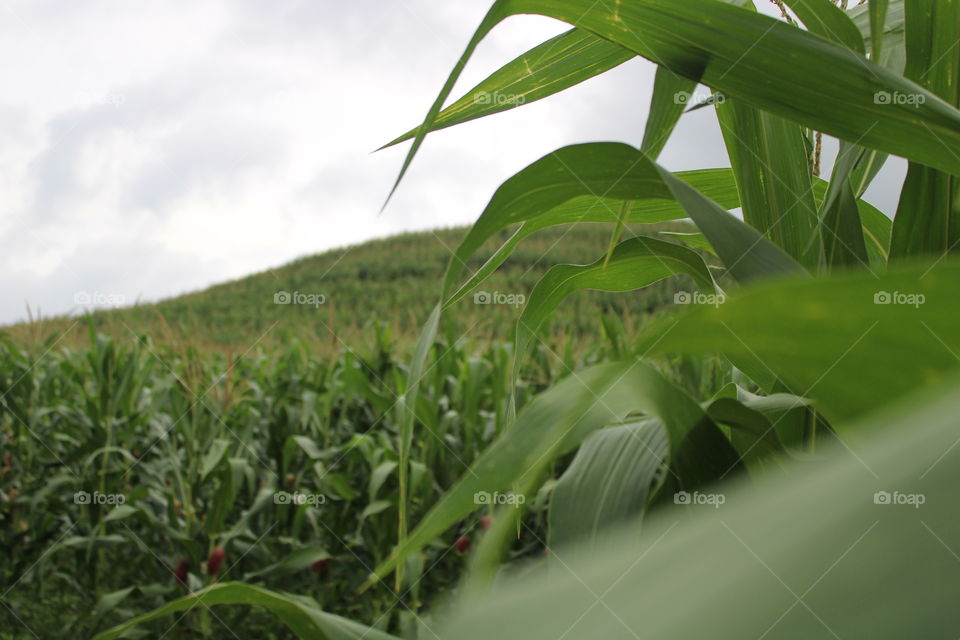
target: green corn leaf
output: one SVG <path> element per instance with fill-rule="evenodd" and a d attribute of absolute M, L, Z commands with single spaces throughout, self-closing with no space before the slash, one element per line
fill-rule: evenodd
<path fill-rule="evenodd" d="M 825 264 L 832 268 L 866 266 L 870 264 L 856 198 L 851 183 L 851 177 L 858 161 L 867 151 L 860 148 L 841 141 L 840 149 L 829 186 L 819 214 L 822 222 L 821 232 Z"/>
<path fill-rule="evenodd" d="M 584 222 L 614 222 L 622 201 L 613 198 L 588 195 L 575 197 L 545 211 L 537 207 L 526 208 L 519 215 L 510 207 L 500 206 L 502 201 L 494 197 L 457 248 L 445 275 L 445 307 L 452 305 L 471 291 L 505 261 L 523 239 L 541 229 L 557 225 Z M 739 204 L 732 172 L 728 169 L 710 169 L 677 173 L 676 176 L 725 209 L 736 208 Z M 681 219 L 688 215 L 680 204 L 671 199 L 649 197 L 636 199 L 630 211 L 627 223 L 652 223 Z M 481 246 L 498 232 L 519 223 L 519 228 L 486 262 L 469 280 L 453 293 L 455 285 L 466 264 Z M 533 195 L 524 191 L 522 173 L 506 182 L 500 189 L 514 189 L 518 200 Z M 659 189 L 650 193 L 664 194 Z M 521 182 L 516 188 L 513 182 Z"/>
<path fill-rule="evenodd" d="M 717 105 L 717 115 L 740 194 L 744 220 L 810 270 L 816 268 L 820 261 L 820 246 L 813 241 L 818 218 L 813 196 L 808 155 L 802 131 L 798 125 L 783 118 L 764 112 L 738 100 L 727 100 Z"/>
<path fill-rule="evenodd" d="M 960 172 L 960 111 L 930 92 L 850 50 L 772 18 L 717 0 L 635 0 L 629 3 L 598 4 L 590 0 L 499 0 L 489 11 L 454 68 L 425 119 L 404 162 L 393 189 L 398 185 L 475 48 L 497 24 L 513 14 L 531 13 L 549 16 L 578 26 L 653 61 L 688 79 L 706 84 L 728 96 L 813 129 L 871 148 L 905 157 L 950 172 Z M 882 93 L 911 96 L 923 105 L 879 104 L 877 96 Z M 783 62 L 783 52 L 790 52 L 790 63 Z"/>
<path fill-rule="evenodd" d="M 578 291 L 591 290 L 624 292 L 638 289 L 675 274 L 688 274 L 703 291 L 712 292 L 714 288 L 713 280 L 701 257 L 694 251 L 675 244 L 646 237 L 635 237 L 618 244 L 608 264 L 604 257 L 589 265 L 558 265 L 551 268 L 535 285 L 517 323 L 516 342 L 516 356 L 519 360 L 526 356 L 538 331 L 566 297 Z"/>
<path fill-rule="evenodd" d="M 222 461 L 226 457 L 227 451 L 231 443 L 231 439 L 219 438 L 212 442 L 202 460 L 200 471 L 200 481 L 202 482 Z"/>
<path fill-rule="evenodd" d="M 773 424 L 761 411 L 749 407 L 734 398 L 720 398 L 711 402 L 707 408 L 708 415 L 718 424 L 730 427 L 730 441 L 742 460 L 749 466 L 756 465 L 761 467 L 766 464 L 780 465 L 781 461 L 777 456 L 784 454 L 784 447 Z"/>
<path fill-rule="evenodd" d="M 677 316 L 663 318 L 640 338 L 640 348 L 655 353 L 724 353 L 733 360 L 752 360 L 781 380 L 794 395 L 812 398 L 831 424 L 839 426 L 883 403 L 904 395 L 917 387 L 937 381 L 960 364 L 960 336 L 955 319 L 960 310 L 960 264 L 942 263 L 933 268 L 928 265 L 902 267 L 880 276 L 865 272 L 815 280 L 789 281 L 759 285 L 733 294 L 720 306 L 692 306 Z"/>
<path fill-rule="evenodd" d="M 399 514 L 398 523 L 398 539 L 401 543 L 406 539 L 408 531 L 410 452 L 416 416 L 415 408 L 418 400 L 420 381 L 440 323 L 441 309 L 439 303 L 433 310 L 422 330 L 412 358 L 408 376 L 408 385 L 401 402 L 398 464 L 399 468 L 398 493 L 397 501 Z M 398 590 L 403 583 L 402 567 L 397 570 L 396 582 Z"/>
<path fill-rule="evenodd" d="M 282 560 L 257 571 L 245 575 L 245 581 L 266 576 L 279 576 L 288 575 L 309 569 L 317 561 L 329 559 L 330 555 L 324 548 L 314 546 L 296 550 Z"/>
<path fill-rule="evenodd" d="M 859 199 L 858 204 L 860 218 L 863 224 L 863 233 L 867 252 L 871 265 L 885 266 L 888 262 L 890 241 L 892 230 L 892 220 L 876 208 Z"/>
<path fill-rule="evenodd" d="M 801 265 L 751 227 L 730 214 L 715 203 L 665 170 L 659 169 L 660 175 L 675 197 L 710 243 L 728 271 L 735 279 L 742 283 L 761 278 L 800 273 L 806 273 Z"/>
<path fill-rule="evenodd" d="M 212 533 L 218 533 L 228 528 L 227 517 L 233 508 L 242 480 L 242 474 L 248 463 L 244 458 L 229 458 L 219 475 L 220 483 L 204 522 L 205 528 Z"/>
<path fill-rule="evenodd" d="M 954 595 L 960 587 L 955 556 L 960 530 L 954 494 L 960 479 L 960 448 L 956 447 L 956 416 L 960 409 L 956 388 L 960 381 L 954 377 L 949 383 L 856 425 L 850 443 L 823 450 L 821 462 L 792 466 L 798 473 L 770 475 L 758 482 L 725 484 L 711 490 L 726 499 L 718 509 L 708 505 L 665 509 L 648 517 L 641 536 L 632 525 L 623 528 L 598 551 L 593 548 L 550 550 L 561 562 L 545 563 L 511 579 L 506 576 L 491 593 L 459 602 L 455 614 L 437 631 L 440 638 L 481 640 L 509 628 L 513 636 L 536 640 L 577 637 L 605 640 L 639 637 L 650 640 L 776 638 L 784 640 L 808 640 L 812 638 L 951 638 L 960 622 Z M 851 585 L 856 585 L 857 605 L 851 607 Z"/>
<path fill-rule="evenodd" d="M 657 158 L 666 144 L 696 87 L 696 82 L 674 73 L 666 67 L 658 66 L 655 77 L 650 109 L 641 146 L 642 151 L 652 159 Z"/>
<path fill-rule="evenodd" d="M 531 103 L 557 93 L 616 67 L 634 57 L 634 53 L 587 31 L 573 29 L 544 42 L 505 65 L 468 92 L 460 99 L 440 112 L 429 131 L 435 131 Z M 415 137 L 421 129 L 415 128 L 381 148 L 387 148 Z"/>
<path fill-rule="evenodd" d="M 200 608 L 204 610 L 215 605 L 243 605 L 265 607 L 273 613 L 302 640 L 391 640 L 396 638 L 375 629 L 323 611 L 309 598 L 278 593 L 259 587 L 237 582 L 229 582 L 214 585 L 168 603 L 151 612 L 132 619 L 95 636 L 93 640 L 114 640 L 143 623 L 179 612 Z"/>
<path fill-rule="evenodd" d="M 578 542 L 594 549 L 614 525 L 641 517 L 652 495 L 662 482 L 669 452 L 669 443 L 666 431 L 658 419 L 651 419 L 604 428 L 588 437 L 579 448 L 575 457 L 556 484 L 552 492 L 549 511 L 549 547 L 556 547 Z"/>
<path fill-rule="evenodd" d="M 889 0 L 871 0 L 869 3 L 869 10 L 871 53 L 872 59 L 876 60 L 882 57 L 882 50 Z"/>
<path fill-rule="evenodd" d="M 905 5 L 904 0 L 890 0 L 886 3 L 886 13 L 882 35 L 882 42 L 879 57 L 873 53 L 874 32 L 872 20 L 876 20 L 879 16 L 871 18 L 871 11 L 879 11 L 874 2 L 857 5 L 848 10 L 848 14 L 861 32 L 873 60 L 897 73 L 902 73 L 905 65 L 906 56 L 905 33 Z"/>
<path fill-rule="evenodd" d="M 829 0 L 784 0 L 785 4 L 791 8 L 807 28 L 811 32 L 861 54 L 865 54 L 865 46 L 863 37 L 856 25 L 846 13 Z"/>
<path fill-rule="evenodd" d="M 633 203 L 629 201 L 624 201 L 621 206 L 616 225 L 609 242 L 607 251 L 603 262 L 604 268 L 608 264 L 616 247 L 619 242 L 626 224 L 626 220 L 628 216 Z"/>
<path fill-rule="evenodd" d="M 857 199 L 857 205 L 859 214 L 863 227 L 863 235 L 870 264 L 882 267 L 886 265 L 889 252 L 890 240 L 892 229 L 892 220 L 877 208 L 862 199 Z M 827 181 L 817 178 L 813 182 L 814 197 L 818 207 L 822 209 L 830 185 Z M 872 153 L 867 150 L 861 160 Z M 852 180 L 856 182 L 856 177 Z"/>
<path fill-rule="evenodd" d="M 956 249 L 960 241 L 960 202 L 957 179 L 954 175 L 917 162 L 910 162 L 893 227 L 890 253 L 893 260 L 922 255 L 939 256 Z M 957 45 L 956 37 L 960 24 L 960 0 L 939 0 L 935 2 L 908 2 L 906 8 L 907 76 L 919 83 L 952 105 L 960 105 L 960 87 L 957 82 L 960 71 L 960 49 Z"/>
<path fill-rule="evenodd" d="M 598 198 L 621 200 L 672 199 L 679 203 L 685 214 L 694 220 L 734 276 L 740 280 L 802 270 L 798 264 L 754 230 L 684 181 L 664 170 L 635 148 L 621 143 L 588 143 L 561 148 L 535 162 L 508 180 L 497 190 L 478 221 L 457 250 L 445 277 L 444 294 L 448 305 L 466 293 L 463 287 L 453 296 L 449 296 L 468 257 L 498 230 L 513 224 L 538 220 L 544 225 L 573 222 L 586 204 L 588 212 Z M 602 220 L 617 221 L 616 208 L 597 214 Z M 578 200 L 573 208 L 555 209 L 573 200 L 584 197 L 593 198 L 593 202 Z M 515 243 L 523 236 L 515 234 Z"/>
<path fill-rule="evenodd" d="M 679 240 L 684 244 L 692 248 L 701 250 L 715 255 L 714 250 L 703 234 L 694 232 L 683 232 L 657 231 L 657 235 L 661 237 Z"/>
<path fill-rule="evenodd" d="M 652 415 L 668 436 L 668 456 L 662 461 L 669 472 L 658 484 L 665 483 L 664 494 L 675 494 L 680 491 L 695 490 L 739 470 L 742 466 L 735 450 L 712 421 L 689 396 L 653 370 L 648 368 L 645 386 L 637 389 L 640 411 Z M 494 525 L 484 536 L 470 563 L 467 580 L 464 586 L 464 596 L 487 589 L 498 570 L 502 556 L 512 535 L 510 525 L 519 514 L 519 510 L 512 507 L 501 507 L 497 512 Z M 539 469 L 534 468 L 522 476 L 514 485 L 522 495 L 533 493 L 540 482 Z"/>

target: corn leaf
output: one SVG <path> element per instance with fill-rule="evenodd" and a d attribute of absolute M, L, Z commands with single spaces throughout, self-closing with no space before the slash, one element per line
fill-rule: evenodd
<path fill-rule="evenodd" d="M 483 20 L 425 118 L 405 160 L 393 189 L 399 184 L 475 48 L 495 26 L 511 15 L 526 13 L 541 14 L 571 23 L 666 67 L 673 72 L 723 92 L 727 96 L 825 133 L 874 149 L 898 155 L 949 172 L 960 173 L 960 111 L 927 90 L 852 51 L 770 17 L 716 0 L 635 0 L 629 3 L 596 3 L 591 0 L 498 0 Z M 897 101 L 881 104 L 876 97 L 881 93 L 910 96 L 912 105 Z M 786 50 L 792 55 L 788 64 L 781 57 Z"/>
<path fill-rule="evenodd" d="M 640 339 L 640 347 L 655 353 L 723 353 L 734 359 L 754 360 L 782 381 L 794 395 L 812 398 L 833 425 L 838 427 L 882 403 L 901 397 L 917 387 L 938 381 L 959 365 L 960 335 L 955 319 L 960 310 L 960 265 L 950 262 L 932 268 L 928 265 L 901 267 L 880 277 L 864 272 L 817 280 L 788 281 L 759 285 L 733 294 L 720 306 L 693 305 L 674 317 L 663 318 Z"/>
<path fill-rule="evenodd" d="M 564 299 L 577 291 L 590 290 L 625 292 L 638 289 L 675 274 L 688 274 L 701 289 L 710 292 L 714 290 L 713 280 L 701 257 L 695 252 L 683 246 L 647 237 L 635 237 L 618 244 L 608 263 L 603 257 L 588 265 L 556 265 L 545 273 L 532 290 L 517 324 L 516 341 L 516 355 L 519 360 L 525 357 L 536 334 Z"/>
<path fill-rule="evenodd" d="M 451 305 L 466 295 L 503 263 L 521 241 L 538 230 L 557 225 L 584 222 L 616 222 L 621 200 L 610 197 L 589 195 L 574 197 L 547 210 L 532 208 L 518 214 L 509 207 L 502 206 L 495 196 L 457 248 L 445 275 L 445 307 Z M 730 169 L 709 169 L 677 173 L 676 176 L 725 209 L 731 209 L 739 206 L 735 183 Z M 681 219 L 688 215 L 681 205 L 672 199 L 636 196 L 626 223 L 652 223 Z M 462 285 L 453 293 L 458 278 L 471 258 L 481 246 L 498 232 L 519 224 L 517 231 Z M 506 182 L 500 189 L 514 189 L 513 183 L 522 179 L 519 174 Z M 517 194 L 524 193 L 521 185 L 515 189 Z M 649 191 L 662 196 L 663 190 Z"/>
<path fill-rule="evenodd" d="M 903 188 L 893 227 L 891 246 L 891 257 L 896 260 L 920 255 L 938 256 L 957 249 L 960 239 L 960 208 L 957 179 L 951 174 L 917 162 L 911 162 Z M 960 88 L 957 83 L 960 72 L 960 49 L 957 45 L 956 35 L 960 27 L 960 0 L 939 0 L 935 2 L 909 2 L 906 6 L 907 77 L 916 81 L 952 105 L 960 105 Z"/>
<path fill-rule="evenodd" d="M 460 99 L 440 112 L 429 131 L 435 131 L 508 110 L 548 97 L 616 67 L 636 56 L 633 52 L 584 30 L 572 29 L 539 45 L 503 66 L 468 92 Z M 422 129 L 415 128 L 382 147 L 387 148 L 415 137 Z"/>
<path fill-rule="evenodd" d="M 822 462 L 793 467 L 802 473 L 769 476 L 751 486 L 741 482 L 712 489 L 726 500 L 718 509 L 708 505 L 666 509 L 646 519 L 641 536 L 634 526 L 625 526 L 599 548 L 549 550 L 559 560 L 498 583 L 496 591 L 459 603 L 458 611 L 438 632 L 439 638 L 486 639 L 504 629 L 529 640 L 581 637 L 608 640 L 637 637 L 648 639 L 711 638 L 722 640 L 769 637 L 787 640 L 818 638 L 951 638 L 960 622 L 954 595 L 960 587 L 955 551 L 960 529 L 955 509 L 955 488 L 960 480 L 960 448 L 956 447 L 956 415 L 960 410 L 955 379 L 894 409 L 857 424 L 852 433 L 861 434 L 845 447 L 837 444 L 822 452 Z M 856 606 L 851 606 L 851 585 L 856 585 Z"/>
<path fill-rule="evenodd" d="M 731 99 L 717 105 L 718 118 L 739 191 L 744 220 L 799 262 L 811 270 L 820 264 L 821 246 L 813 240 L 818 218 L 813 196 L 807 149 L 801 128 L 793 122 L 760 110 L 738 100 Z"/>
<path fill-rule="evenodd" d="M 201 607 L 205 609 L 218 605 L 244 605 L 265 607 L 275 614 L 287 627 L 303 640 L 360 640 L 365 637 L 374 640 L 389 640 L 395 637 L 378 630 L 323 611 L 309 598 L 278 593 L 259 587 L 238 582 L 228 582 L 210 586 L 187 596 L 170 602 L 149 613 L 136 617 L 95 636 L 93 640 L 115 640 L 139 625 L 158 618 Z"/>
<path fill-rule="evenodd" d="M 784 0 L 785 4 L 791 8 L 807 28 L 811 32 L 861 54 L 865 54 L 865 48 L 864 39 L 857 27 L 846 13 L 829 0 Z"/>
<path fill-rule="evenodd" d="M 635 520 L 643 515 L 651 496 L 662 482 L 669 452 L 669 442 L 663 425 L 655 418 L 602 429 L 586 439 L 552 491 L 549 513 L 549 546 L 557 547 L 577 542 L 595 550 L 604 537 L 614 526 L 628 520 Z"/>

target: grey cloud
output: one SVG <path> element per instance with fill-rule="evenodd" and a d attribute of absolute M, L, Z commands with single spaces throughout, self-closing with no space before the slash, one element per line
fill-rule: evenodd
<path fill-rule="evenodd" d="M 159 213 L 197 188 L 231 190 L 251 172 L 269 173 L 272 168 L 280 165 L 284 155 L 283 137 L 277 132 L 256 122 L 230 121 L 197 121 L 179 129 L 151 147 L 151 158 L 134 182 L 126 188 L 120 206 L 126 209 L 145 208 Z"/>

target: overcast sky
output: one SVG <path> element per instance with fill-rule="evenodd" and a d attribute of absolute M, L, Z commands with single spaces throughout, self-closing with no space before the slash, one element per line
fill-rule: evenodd
<path fill-rule="evenodd" d="M 27 304 L 47 315 L 78 311 L 76 293 L 98 294 L 101 300 L 156 300 L 277 266 L 297 257 L 404 231 L 465 224 L 475 220 L 500 181 L 557 147 L 577 142 L 615 140 L 640 145 L 655 67 L 639 59 L 553 98 L 431 136 L 389 208 L 378 216 L 407 146 L 371 154 L 381 144 L 419 123 L 489 4 L 483 0 L 365 0 L 98 1 L 7 0 L 0 5 L 0 83 L 0 235 L 3 245 L 0 279 L 0 323 L 24 318 Z M 526 16 L 509 19 L 482 45 L 455 92 L 455 98 L 506 61 L 568 27 L 546 18 Z M 728 165 L 714 114 L 705 109 L 685 116 L 660 159 L 672 171 Z M 889 213 L 894 209 L 905 163 L 892 161 L 866 197 Z"/>

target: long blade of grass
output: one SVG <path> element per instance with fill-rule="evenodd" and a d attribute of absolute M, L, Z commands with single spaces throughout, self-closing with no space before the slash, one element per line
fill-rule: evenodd
<path fill-rule="evenodd" d="M 890 0 L 886 3 L 886 12 L 882 34 L 882 41 L 879 51 L 879 55 L 874 52 L 874 40 L 877 35 L 873 25 L 879 16 L 871 17 L 871 11 L 878 11 L 873 2 L 857 5 L 848 10 L 848 14 L 861 32 L 867 45 L 872 60 L 898 73 L 904 70 L 906 58 L 905 33 L 905 0 Z"/>

